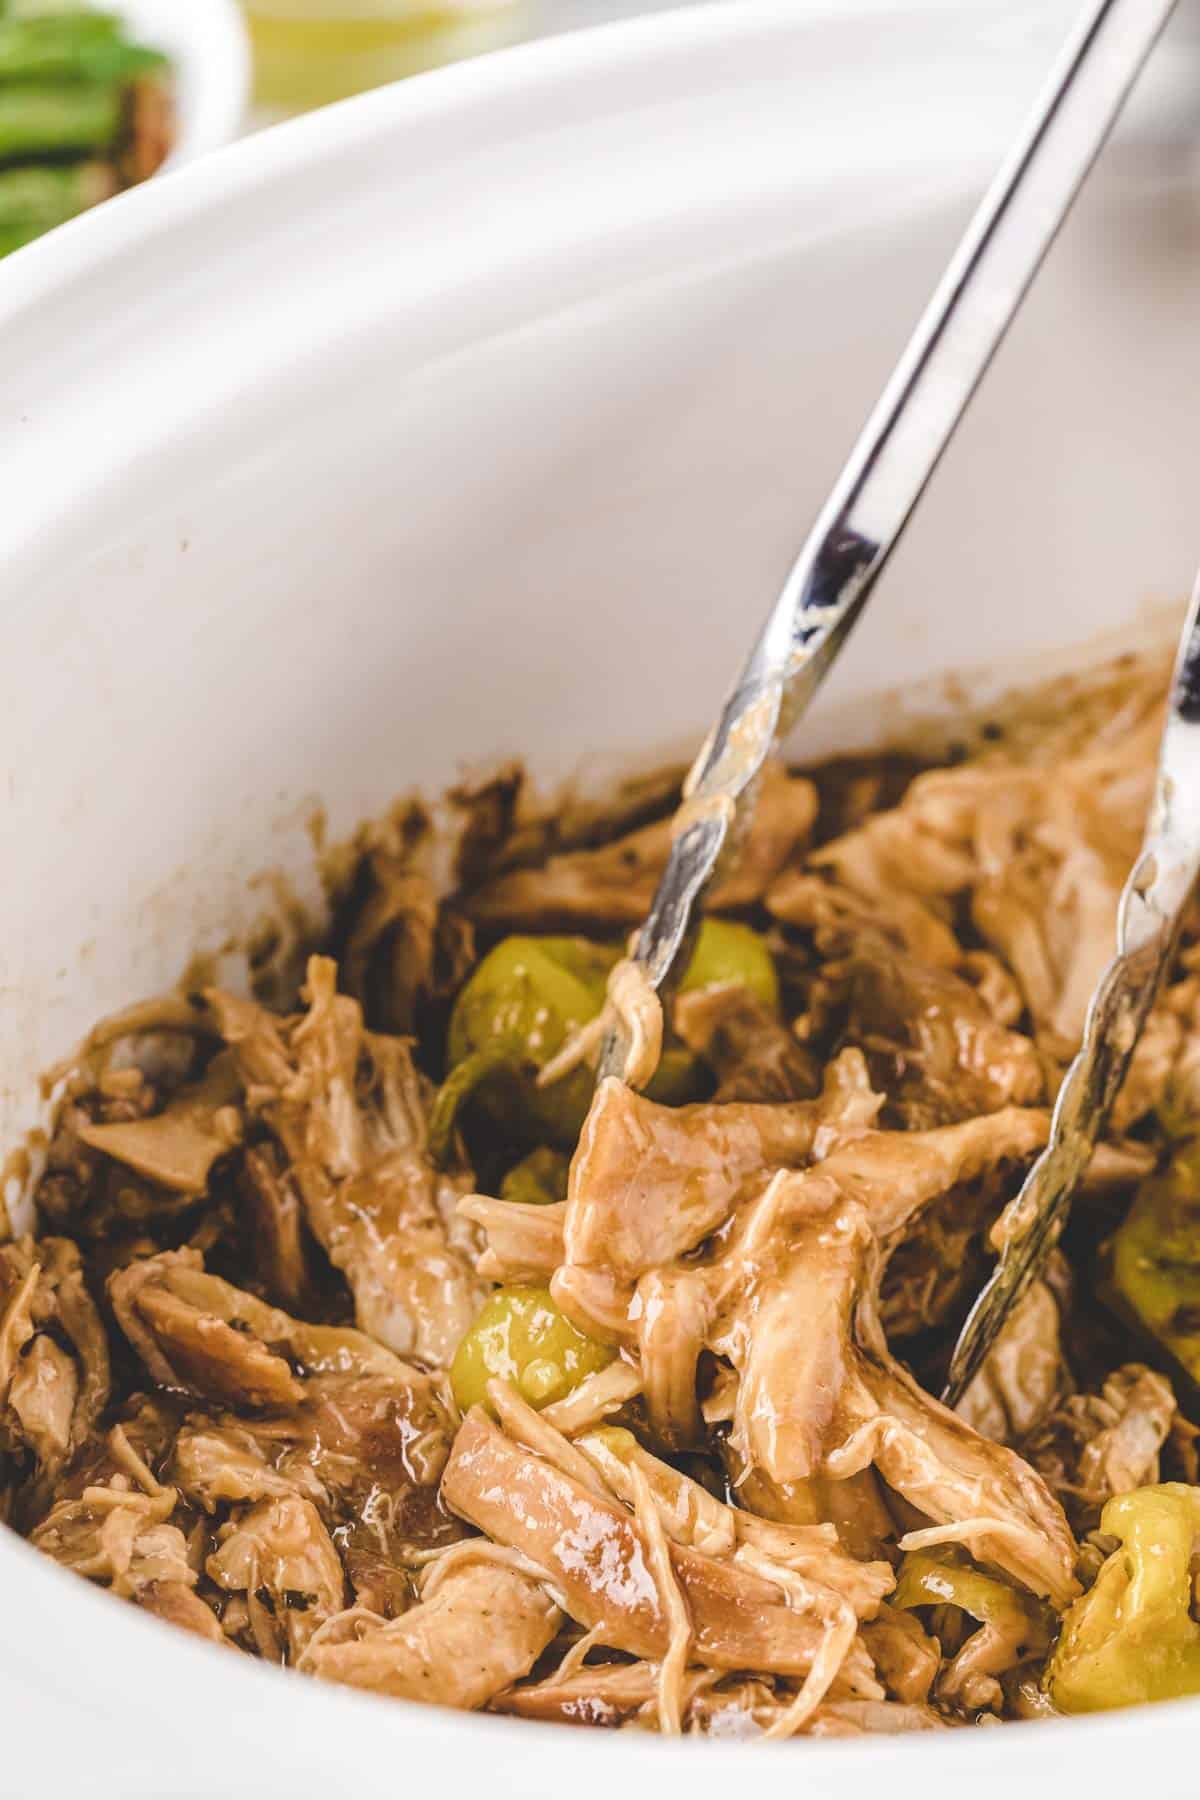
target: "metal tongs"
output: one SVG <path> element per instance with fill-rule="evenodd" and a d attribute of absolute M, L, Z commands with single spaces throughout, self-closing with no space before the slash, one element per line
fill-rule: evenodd
<path fill-rule="evenodd" d="M 1097 1144 L 1174 950 L 1182 915 L 1200 873 L 1200 582 L 1198 578 L 1184 627 L 1174 670 L 1152 807 L 1142 846 L 1122 893 L 1118 915 L 1117 953 L 1100 978 L 1089 1006 L 1081 1047 L 1059 1089 L 1047 1145 L 1006 1214 L 1004 1241 L 996 1268 L 976 1300 L 954 1348 L 943 1401 L 956 1406 L 1021 1296 L 1040 1272 L 1065 1223 L 1072 1196 Z"/>
<path fill-rule="evenodd" d="M 737 847 L 752 814 L 758 776 L 773 746 L 804 712 L 840 652 L 1168 17 L 1175 0 L 1093 0 L 1065 50 L 1028 124 L 977 210 L 906 350 L 794 564 L 723 710 L 688 776 L 667 864 L 633 954 L 654 989 L 667 986 L 690 943 L 696 904 L 722 861 Z M 1096 1028 L 1107 1039 L 1113 1021 L 1122 1036 L 1103 1053 L 1102 1082 L 1072 1070 L 1060 1100 L 1050 1152 L 1065 1175 L 1079 1156 L 1064 1161 L 1060 1141 L 1099 1131 L 1103 1109 L 1088 1113 L 1115 1090 L 1150 1002 L 1145 992 L 1117 978 L 1111 985 L 1125 997 L 1102 1006 Z M 958 1395 L 1014 1299 L 1034 1274 L 1061 1224 L 1072 1183 L 1055 1177 L 1055 1220 L 1042 1229 L 1039 1216 L 1011 1247 L 969 1323 L 970 1339 L 956 1351 L 951 1392 Z M 1153 955 L 1150 916 L 1173 919 L 1179 908 L 1143 869 L 1142 887 L 1123 911 L 1122 952 Z M 622 1073 L 628 1045 L 620 1025 L 611 1028 L 600 1057 L 599 1076 Z M 1187 727 L 1186 701 L 1171 717 L 1177 743 Z M 1178 695 L 1196 661 L 1183 655 Z M 1163 782 L 1183 777 L 1173 764 Z"/>

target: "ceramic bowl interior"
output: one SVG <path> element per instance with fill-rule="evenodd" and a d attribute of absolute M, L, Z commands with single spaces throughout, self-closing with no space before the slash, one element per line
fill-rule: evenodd
<path fill-rule="evenodd" d="M 20 256 L 0 289 L 0 547 L 6 651 L 0 670 L 0 816 L 7 877 L 0 885 L 0 1128 L 9 1144 L 38 1116 L 37 1075 L 101 1013 L 175 982 L 190 955 L 245 931 L 271 904 L 276 878 L 315 898 L 310 817 L 319 802 L 335 837 L 406 789 L 429 791 L 519 753 L 543 787 L 692 748 L 1041 72 L 1069 6 L 836 4 L 713 8 L 536 46 L 380 92 L 250 141 L 119 200 Z M 1197 552 L 1200 229 L 1190 140 L 1144 102 L 1102 162 L 830 686 L 797 737 L 798 754 L 889 737 L 916 715 L 1160 636 L 1190 583 Z M 150 1791 L 181 1743 L 198 1792 L 241 1777 L 258 1792 L 369 1791 L 429 1778 L 456 1793 L 595 1794 L 666 1777 L 703 1796 L 735 1783 L 865 1797 L 882 1780 L 966 1782 L 983 1797 L 1025 1782 L 1135 1780 L 1153 1742 L 1158 1800 L 1191 1792 L 1169 1758 L 1195 1724 L 1192 1706 L 1083 1725 L 947 1735 L 948 1742 L 700 1748 L 454 1717 L 321 1689 L 195 1646 L 61 1573 L 0 1533 L 10 1643 L 3 1679 L 81 1779 L 100 1761 L 115 1792 Z"/>

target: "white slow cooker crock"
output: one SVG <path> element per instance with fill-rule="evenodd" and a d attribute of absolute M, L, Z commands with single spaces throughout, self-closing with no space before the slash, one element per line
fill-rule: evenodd
<path fill-rule="evenodd" d="M 261 913 L 275 869 L 312 888 L 309 814 L 322 800 L 335 836 L 395 795 L 523 751 L 542 780 L 693 744 L 1070 15 L 1066 0 L 758 5 L 745 0 L 535 46 L 383 91 L 237 146 L 80 220 L 0 267 L 0 1131 L 9 1143 L 37 1117 L 36 1075 L 100 1013 L 174 982 L 188 957 Z M 1199 559 L 1200 226 L 1191 135 L 1196 72 L 1185 32 L 1162 52 L 996 365 L 838 675 L 800 735 L 802 749 L 889 734 L 911 713 L 1060 667 L 1079 644 L 1136 647 L 1158 634 Z M 193 1642 L 67 1576 L 0 1531 L 3 1791 L 185 1793 L 607 1796 L 669 1788 L 693 1796 L 939 1792 L 1191 1796 L 1200 1706 L 921 1739 L 758 1746 L 682 1744 L 452 1715 L 322 1687 Z"/>

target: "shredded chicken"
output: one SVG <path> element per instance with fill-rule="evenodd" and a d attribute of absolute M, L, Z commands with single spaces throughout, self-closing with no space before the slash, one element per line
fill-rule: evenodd
<path fill-rule="evenodd" d="M 53 1478 L 88 1440 L 109 1399 L 111 1358 L 102 1321 L 85 1283 L 79 1251 L 71 1241 L 56 1238 L 24 1239 L 0 1248 L 0 1446 L 10 1454 L 31 1453 L 42 1478 Z"/>
<path fill-rule="evenodd" d="M 724 1226 L 745 1196 L 761 1187 L 769 1170 L 800 1164 L 867 1130 L 879 1106 L 860 1059 L 849 1053 L 830 1069 L 822 1099 L 779 1105 L 742 1103 L 674 1108 L 658 1107 L 611 1078 L 600 1086 L 573 1160 L 563 1225 L 565 1251 L 553 1285 L 560 1304 L 586 1328 L 618 1337 L 631 1335 L 626 1306 L 633 1286 L 646 1271 L 670 1264 Z"/>
<path fill-rule="evenodd" d="M 864 1626 L 864 1637 L 880 1676 L 898 1700 L 907 1704 L 919 1704 L 927 1699 L 941 1665 L 941 1651 L 938 1643 L 928 1635 L 912 1613 L 900 1611 L 884 1603 L 876 1619 Z"/>
<path fill-rule="evenodd" d="M 945 941 L 955 902 L 967 895 L 975 927 L 1014 973 L 1045 1049 L 1064 1059 L 1078 1042 L 1088 999 L 1114 944 L 1117 899 L 1136 851 L 1150 795 L 1161 720 L 1161 675 L 1156 669 L 1139 681 L 1127 680 L 1124 702 L 1100 733 L 1063 758 L 1060 737 L 1050 732 L 1020 759 L 1003 753 L 917 776 L 895 809 L 877 815 L 818 851 L 812 862 L 881 924 L 904 921 L 894 935 L 924 960 L 955 968 L 962 958 Z M 794 878 L 785 875 L 767 900 L 778 916 L 807 924 L 794 892 Z"/>
<path fill-rule="evenodd" d="M 277 1146 L 265 1145 L 247 1149 L 243 1160 L 241 1193 L 251 1217 L 255 1269 L 270 1301 L 295 1312 L 306 1311 L 314 1300 L 315 1275 L 304 1223 L 303 1208 L 291 1172 L 282 1165 Z"/>
<path fill-rule="evenodd" d="M 363 826 L 350 852 L 350 867 L 339 873 L 338 883 L 346 895 L 334 932 L 344 991 L 360 1003 L 373 1024 L 383 1031 L 402 1034 L 413 1032 L 419 1005 L 438 985 L 437 961 L 440 914 L 437 891 L 429 870 L 432 846 L 429 815 L 418 804 L 400 803 L 381 820 Z"/>
<path fill-rule="evenodd" d="M 153 1403 L 143 1403 L 126 1423 L 115 1425 L 99 1442 L 89 1446 L 52 1506 L 33 1528 L 30 1541 L 57 1562 L 197 1634 L 216 1640 L 221 1634 L 214 1615 L 196 1593 L 197 1572 L 191 1563 L 177 1489 L 162 1483 L 154 1471 L 169 1444 L 173 1422 L 167 1412 Z"/>
<path fill-rule="evenodd" d="M 615 927 L 641 925 L 670 850 L 672 822 L 669 818 L 645 827 L 602 847 L 553 855 L 541 866 L 502 874 L 470 895 L 467 902 L 472 918 L 492 930 L 543 931 L 591 925 Z M 811 783 L 802 778 L 789 778 L 773 767 L 763 781 L 751 832 L 734 871 L 717 889 L 708 903 L 716 909 L 746 906 L 760 900 L 780 870 L 807 843 L 816 814 L 817 798 Z"/>
<path fill-rule="evenodd" d="M 1023 1447 L 1031 1463 L 1042 1472 L 1081 1534 L 1096 1528 L 1106 1500 L 1159 1480 L 1159 1460 L 1176 1415 L 1176 1399 L 1170 1383 L 1161 1375 L 1141 1365 L 1129 1364 L 1111 1373 L 1098 1392 L 1072 1394 L 1028 1438 Z"/>
<path fill-rule="evenodd" d="M 410 1567 L 461 1535 L 438 1499 L 437 1485 L 448 1455 L 454 1415 L 439 1378 L 415 1369 L 357 1330 L 300 1322 L 203 1271 L 195 1252 L 176 1252 L 138 1262 L 111 1280 L 114 1312 L 148 1371 L 164 1387 L 187 1390 L 216 1411 L 188 1417 L 176 1439 L 167 1473 L 193 1506 L 212 1516 L 247 1503 L 269 1522 L 283 1516 L 260 1510 L 270 1503 L 313 1503 L 324 1526 L 335 1531 L 347 1576 L 357 1595 L 387 1614 L 408 1602 Z M 265 1642 L 269 1627 L 250 1618 L 255 1643 Z"/>
<path fill-rule="evenodd" d="M 326 958 L 312 958 L 308 969 L 310 1010 L 298 1021 L 282 1022 L 258 1008 L 216 992 L 208 997 L 233 1053 L 249 1106 L 280 1140 L 313 1232 L 351 1285 L 361 1327 L 397 1352 L 441 1365 L 449 1361 L 484 1292 L 472 1268 L 470 1229 L 455 1225 L 454 1206 L 466 1183 L 436 1173 L 425 1154 L 426 1122 L 422 1090 L 405 1041 L 364 1032 L 359 1003 L 337 993 L 335 966 Z"/>
<path fill-rule="evenodd" d="M 869 939 L 861 940 L 855 954 L 830 970 L 827 978 L 845 987 L 847 1039 L 863 1048 L 876 1085 L 889 1096 L 889 1114 L 908 1129 L 919 1130 L 994 1111 L 1008 1104 L 1032 1105 L 1044 1096 L 1044 1074 L 1036 1049 L 1028 1038 L 1001 1025 L 973 986 L 953 971 L 930 967 Z"/>
<path fill-rule="evenodd" d="M 675 1001 L 674 1025 L 685 1042 L 710 1065 L 719 1082 L 714 1097 L 717 1101 L 779 1102 L 811 1098 L 821 1090 L 819 1066 L 778 1016 L 758 997 L 740 984 L 727 983 L 679 995 Z"/>
<path fill-rule="evenodd" d="M 1047 1282 L 1036 1282 L 1022 1298 L 959 1405 L 959 1414 L 984 1436 L 998 1442 L 1017 1446 L 1040 1424 L 1069 1385 L 1070 1378 L 1063 1359 L 1058 1304 Z"/>
<path fill-rule="evenodd" d="M 646 1540 L 629 1508 L 590 1489 L 502 1434 L 478 1411 L 464 1421 L 442 1484 L 449 1505 L 495 1541 L 523 1551 L 542 1567 L 569 1614 L 588 1630 L 599 1628 L 608 1647 L 661 1662 L 672 1646 L 672 1621 L 652 1572 Z M 808 1674 L 825 1635 L 818 1623 L 791 1609 L 780 1586 L 730 1560 L 711 1558 L 682 1545 L 673 1545 L 669 1558 L 691 1617 L 695 1655 L 704 1666 L 731 1669 L 769 1665 L 786 1674 Z M 858 1663 L 858 1679 L 872 1685 L 865 1653 Z"/>
<path fill-rule="evenodd" d="M 202 1081 L 175 1094 L 161 1111 L 146 1118 L 80 1127 L 79 1141 L 129 1167 L 161 1187 L 187 1195 L 204 1194 L 213 1165 L 241 1141 L 243 1120 L 236 1103 L 240 1090 L 232 1058 L 224 1055 L 213 1058 Z"/>
<path fill-rule="evenodd" d="M 299 1666 L 315 1676 L 383 1694 L 467 1709 L 480 1708 L 528 1673 L 557 1632 L 560 1613 L 540 1582 L 520 1569 L 476 1555 L 447 1576 L 430 1596 L 394 1622 L 356 1610 L 334 1618 L 310 1643 Z"/>
<path fill-rule="evenodd" d="M 152 1615 L 221 1647 L 383 1696 L 575 1725 L 750 1742 L 932 1730 L 1053 1710 L 1055 1636 L 1115 1542 L 1098 1529 L 1106 1502 L 1162 1481 L 1198 1482 L 1190 1387 L 1155 1369 L 1156 1343 L 1128 1344 L 1118 1247 L 1131 1199 L 1168 1207 L 1139 1267 L 1179 1344 L 1200 1340 L 1193 1234 L 1200 1198 L 1200 913 L 1191 918 L 1063 1237 L 954 1413 L 935 1399 L 964 1312 L 1017 1219 L 1013 1200 L 1040 1149 L 1095 975 L 1112 951 L 1116 904 L 1151 790 L 1163 671 L 1124 663 L 969 732 L 944 767 L 907 753 L 766 775 L 752 833 L 708 905 L 736 919 L 704 927 L 721 970 L 656 993 L 625 955 L 669 853 L 679 773 L 628 784 L 608 809 L 583 801 L 538 814 L 515 767 L 449 796 L 457 844 L 440 848 L 429 809 L 409 798 L 326 859 L 334 920 L 323 944 L 298 923 L 269 985 L 278 1005 L 203 985 L 123 1010 L 52 1073 L 58 1111 L 34 1191 L 39 1231 L 0 1243 L 0 1470 L 5 1518 L 45 1554 Z M 624 1078 L 592 1082 L 598 1045 L 616 1023 L 629 1043 Z M 565 935 L 507 957 L 496 939 L 507 931 Z"/>
<path fill-rule="evenodd" d="M 608 976 L 606 1004 L 598 1015 L 573 1035 L 566 1045 L 538 1072 L 538 1086 L 548 1087 L 584 1062 L 593 1062 L 608 1031 L 619 1032 L 625 1046 L 621 1080 L 634 1090 L 645 1087 L 656 1071 L 662 1051 L 663 1021 L 661 1002 L 642 965 L 632 958 L 621 958 Z"/>

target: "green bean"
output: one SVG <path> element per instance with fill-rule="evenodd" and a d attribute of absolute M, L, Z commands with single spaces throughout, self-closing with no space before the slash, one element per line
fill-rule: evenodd
<path fill-rule="evenodd" d="M 126 81 L 163 67 L 167 59 L 162 54 L 128 42 L 123 38 L 117 21 L 93 15 L 0 20 L 0 83 L 25 82 L 103 82 Z"/>
<path fill-rule="evenodd" d="M 64 5 L 57 0 L 18 0 L 18 4 L 5 6 L 3 17 L 17 25 L 27 25 L 31 31 L 75 31 L 83 38 L 120 38 L 123 27 L 120 13 L 104 13 L 103 9 L 86 5 Z"/>
<path fill-rule="evenodd" d="M 111 194 L 116 185 L 112 171 L 102 164 L 90 162 L 66 166 L 19 167 L 0 171 L 0 226 L 7 228 L 34 224 L 41 230 L 47 230 L 71 218 Z"/>
<path fill-rule="evenodd" d="M 26 160 L 44 155 L 94 150 L 110 146 L 118 136 L 122 119 L 122 96 L 120 87 L 82 84 L 71 88 L 13 87 L 0 91 L 0 161 Z"/>
<path fill-rule="evenodd" d="M 0 223 L 0 259 L 32 242 L 51 226 L 42 224 L 30 223 L 6 225 Z"/>

